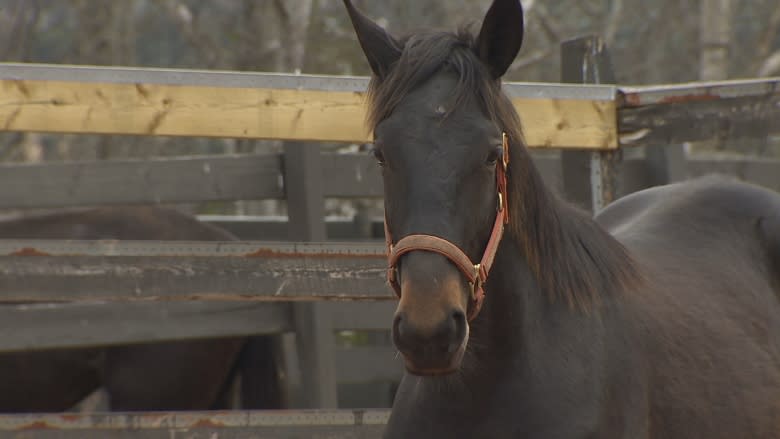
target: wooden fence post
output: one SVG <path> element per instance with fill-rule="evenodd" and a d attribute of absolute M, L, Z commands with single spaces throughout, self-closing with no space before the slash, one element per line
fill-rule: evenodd
<path fill-rule="evenodd" d="M 568 199 L 595 214 L 617 197 L 617 172 L 621 157 L 621 150 L 590 152 L 566 150 L 561 152 L 563 188 Z M 614 84 L 616 80 L 610 64 L 609 56 L 603 40 L 597 36 L 587 36 L 562 42 L 561 57 L 561 82 L 566 83 L 591 84 Z"/>
<path fill-rule="evenodd" d="M 324 303 L 318 302 L 296 303 L 293 308 L 297 351 L 300 365 L 303 389 L 305 396 L 304 404 L 309 408 L 337 408 L 337 391 L 335 369 L 333 325 L 330 320 L 330 315 Z M 284 181 L 289 221 L 289 238 L 294 241 L 326 241 L 326 234 L 324 215 L 323 181 L 320 150 L 317 145 L 301 143 L 284 142 Z"/>
<path fill-rule="evenodd" d="M 687 160 L 683 145 L 679 144 L 674 144 L 670 145 L 654 145 L 645 147 L 645 161 L 648 177 L 648 187 L 667 184 L 683 180 L 687 177 Z"/>

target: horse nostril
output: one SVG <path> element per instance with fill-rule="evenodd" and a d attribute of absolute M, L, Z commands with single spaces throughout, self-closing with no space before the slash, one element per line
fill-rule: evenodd
<path fill-rule="evenodd" d="M 465 319 L 465 314 L 463 311 L 459 310 L 453 310 L 451 314 L 452 319 L 454 320 L 456 325 L 460 325 L 465 323 L 466 317 Z"/>
<path fill-rule="evenodd" d="M 399 313 L 395 315 L 393 320 L 392 333 L 392 337 L 395 344 L 400 348 L 400 341 L 402 338 L 401 334 L 403 330 L 403 313 Z"/>
<path fill-rule="evenodd" d="M 454 332 L 453 330 L 454 339 L 459 343 L 465 336 L 467 325 L 466 316 L 464 312 L 460 310 L 453 310 L 451 314 L 452 323 L 454 326 Z"/>

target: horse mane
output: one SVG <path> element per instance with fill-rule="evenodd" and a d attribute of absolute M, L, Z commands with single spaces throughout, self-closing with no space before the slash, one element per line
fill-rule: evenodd
<path fill-rule="evenodd" d="M 511 144 L 510 162 L 508 172 L 509 209 L 510 221 L 507 234 L 517 241 L 541 289 L 551 301 L 564 300 L 571 306 L 587 310 L 604 298 L 632 289 L 641 278 L 637 265 L 625 247 L 604 230 L 586 213 L 565 202 L 546 187 L 525 145 L 519 117 L 512 103 L 501 87 L 501 81 L 493 78 L 476 54 L 476 37 L 464 27 L 456 32 L 428 31 L 413 34 L 400 40 L 403 47 L 402 54 L 384 78 L 373 75 L 368 88 L 368 126 L 373 127 L 389 116 L 407 94 L 437 73 L 444 70 L 454 73 L 458 79 L 454 94 L 457 109 L 463 101 L 475 99 L 483 112 L 509 136 Z"/>

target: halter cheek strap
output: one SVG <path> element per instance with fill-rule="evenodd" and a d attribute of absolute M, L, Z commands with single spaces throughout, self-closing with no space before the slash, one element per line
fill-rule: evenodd
<path fill-rule="evenodd" d="M 397 277 L 397 267 L 400 257 L 407 253 L 414 251 L 426 251 L 439 254 L 449 259 L 468 280 L 471 290 L 470 304 L 468 314 L 468 321 L 473 320 L 481 310 L 485 295 L 484 286 L 493 263 L 498 247 L 503 235 L 504 227 L 509 221 L 508 211 L 507 182 L 506 174 L 509 162 L 509 143 L 507 135 L 503 132 L 503 152 L 502 159 L 496 163 L 496 175 L 498 202 L 497 212 L 491 234 L 480 262 L 475 265 L 471 260 L 458 246 L 445 239 L 436 236 L 424 234 L 413 234 L 405 236 L 394 245 L 386 219 L 384 224 L 388 258 L 387 279 L 399 298 L 401 297 L 401 287 Z"/>

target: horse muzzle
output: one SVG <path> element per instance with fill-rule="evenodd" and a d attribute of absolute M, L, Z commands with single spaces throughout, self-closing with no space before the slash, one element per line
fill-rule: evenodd
<path fill-rule="evenodd" d="M 404 358 L 407 370 L 415 375 L 438 375 L 450 373 L 458 369 L 464 354 L 469 332 L 467 313 L 469 302 L 469 294 L 466 290 L 467 284 L 457 270 L 442 256 L 426 252 L 412 252 L 404 257 L 403 273 L 400 287 L 403 292 L 393 322 L 392 330 L 393 342 Z"/>

